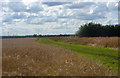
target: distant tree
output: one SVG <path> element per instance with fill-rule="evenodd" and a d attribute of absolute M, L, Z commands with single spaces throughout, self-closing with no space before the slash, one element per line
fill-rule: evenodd
<path fill-rule="evenodd" d="M 39 36 L 40 37 L 42 37 L 41 33 Z"/>
<path fill-rule="evenodd" d="M 104 26 L 100 24 L 96 24 L 91 22 L 83 25 L 82 25 L 76 33 L 76 36 L 83 37 L 97 37 L 102 36 L 100 37 L 104 36 L 103 37 L 109 36 L 107 37 L 114 36 L 120 36 L 120 25 L 104 25 Z"/>
<path fill-rule="evenodd" d="M 37 37 L 37 34 L 34 34 L 33 37 Z"/>

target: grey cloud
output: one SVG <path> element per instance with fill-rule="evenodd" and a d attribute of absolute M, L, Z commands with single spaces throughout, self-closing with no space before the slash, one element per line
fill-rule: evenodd
<path fill-rule="evenodd" d="M 67 19 L 67 18 L 71 19 L 73 16 L 74 15 L 69 16 L 71 15 L 58 15 L 58 18 L 62 18 Z"/>
<path fill-rule="evenodd" d="M 72 1 L 74 0 L 42 0 L 42 2 L 73 2 L 78 0 L 76 0 Z"/>
<path fill-rule="evenodd" d="M 11 24 L 13 19 L 12 17 L 11 19 L 11 14 L 6 14 L 8 15 L 4 15 L 3 18 L 2 23 L 6 23 Z"/>
<path fill-rule="evenodd" d="M 91 20 L 102 19 L 106 18 L 104 12 L 103 13 L 101 12 L 96 12 L 91 14 L 85 13 L 80 12 L 82 11 L 75 11 L 74 10 L 73 15 L 58 15 L 58 18 L 63 19 L 63 18 L 66 19 L 71 19 L 84 20 Z"/>
<path fill-rule="evenodd" d="M 18 13 L 20 14 L 16 13 L 11 16 L 11 17 L 15 19 L 21 19 L 26 17 L 27 16 L 23 13 Z"/>
<path fill-rule="evenodd" d="M 17 0 L 17 2 L 13 2 L 3 3 L 5 4 L 1 5 L 2 9 L 4 6 L 5 8 L 1 10 L 1 11 L 6 13 L 7 14 L 3 16 L 3 18 L 2 22 L 5 23 L 3 22 L 8 23 L 10 24 L 15 22 L 12 20 L 17 19 L 24 19 L 28 16 L 23 12 L 34 13 L 36 13 L 43 10 L 43 9 L 39 3 L 31 3 L 31 5 L 28 10 L 27 7 L 23 2 L 20 1 L 22 0 L 19 1 Z M 6 8 L 9 8 L 7 11 Z"/>
<path fill-rule="evenodd" d="M 9 2 L 8 5 L 9 8 L 15 12 L 22 12 L 26 11 L 26 6 L 21 2 Z"/>
<path fill-rule="evenodd" d="M 0 7 L 7 7 L 7 3 L 5 2 L 0 2 Z"/>
<path fill-rule="evenodd" d="M 63 13 L 65 14 L 58 15 L 58 18 L 64 18 L 67 19 L 65 18 L 70 19 L 87 20 L 92 20 L 103 19 L 107 17 L 105 15 L 108 11 L 108 9 L 105 2 L 101 3 L 86 2 L 82 2 L 77 4 L 71 4 L 73 5 L 68 8 L 72 8 L 70 9 L 74 12 L 73 13 L 72 15 L 66 15 L 67 12 Z M 94 7 L 97 6 L 97 7 L 95 10 L 94 9 L 92 14 L 87 13 L 91 10 L 89 9 Z M 78 8 L 78 9 L 82 9 L 80 10 L 73 10 Z"/>
<path fill-rule="evenodd" d="M 118 11 L 118 7 L 120 7 L 120 6 L 115 6 L 116 2 L 110 2 L 108 6 L 109 10 L 114 11 Z"/>
<path fill-rule="evenodd" d="M 71 4 L 73 2 L 43 2 L 43 4 L 45 4 L 49 6 L 55 6 L 67 4 Z"/>
<path fill-rule="evenodd" d="M 11 24 L 13 19 L 11 18 L 4 18 L 6 19 L 2 20 L 2 24 L 3 23 Z"/>
<path fill-rule="evenodd" d="M 93 13 L 94 14 L 81 14 L 76 16 L 77 19 L 84 20 L 93 20 L 106 18 L 104 15 L 100 14 L 101 15 L 97 14 Z"/>
<path fill-rule="evenodd" d="M 41 3 L 39 2 L 36 2 L 32 3 L 28 6 L 30 6 L 29 9 L 26 10 L 29 12 L 31 12 L 36 13 L 40 11 L 43 11 L 44 10 Z"/>
<path fill-rule="evenodd" d="M 33 24 L 37 25 L 44 24 L 43 22 L 32 22 L 29 20 L 27 20 L 26 23 L 29 24 Z"/>
<path fill-rule="evenodd" d="M 99 12 L 103 13 L 104 12 L 108 12 L 108 7 L 107 7 L 105 2 L 103 2 L 96 4 L 97 7 L 94 11 L 94 13 L 99 13 Z"/>
<path fill-rule="evenodd" d="M 39 18 L 39 16 L 37 16 L 31 15 L 26 18 L 31 19 L 37 17 Z"/>
<path fill-rule="evenodd" d="M 91 7 L 89 6 L 96 4 L 93 2 L 80 2 L 78 3 L 74 3 L 70 5 L 65 6 L 71 9 L 79 9 L 87 7 Z"/>
<path fill-rule="evenodd" d="M 29 4 L 31 5 L 26 6 L 23 2 L 19 1 L 17 2 L 10 2 L 9 1 L 8 6 L 12 11 L 17 12 L 29 12 L 36 13 L 40 11 L 43 11 L 44 10 L 40 3 L 41 2 L 36 2 Z M 27 8 L 28 7 L 30 8 Z"/>
<path fill-rule="evenodd" d="M 99 2 L 101 3 L 88 2 L 84 2 L 74 3 L 72 4 L 68 2 L 43 2 L 43 4 L 50 6 L 52 6 L 63 5 L 65 6 L 64 7 L 57 11 L 56 14 L 57 18 L 54 17 L 50 15 L 53 11 L 55 14 L 55 12 L 50 9 L 51 11 L 51 13 L 49 15 L 51 16 L 47 17 L 49 16 L 45 16 L 41 14 L 39 14 L 39 11 L 43 11 L 45 9 L 42 6 L 42 4 L 38 2 L 31 3 L 31 4 L 27 6 L 23 4 L 23 3 L 19 1 L 20 2 L 12 2 L 8 3 L 10 9 L 11 9 L 15 12 L 16 12 L 15 14 L 7 16 L 4 19 L 3 17 L 3 22 L 8 22 L 8 23 L 12 22 L 13 19 L 22 19 L 26 18 L 27 20 L 26 22 L 29 24 L 43 24 L 47 22 L 57 22 L 59 18 L 61 19 L 65 18 L 63 19 L 70 19 L 85 20 L 94 20 L 107 18 L 105 17 L 105 13 L 109 11 L 109 9 L 106 5 L 106 3 L 103 3 Z M 89 10 L 94 6 L 98 6 L 96 7 L 98 8 L 94 9 L 92 14 L 88 14 Z M 27 17 L 25 17 L 27 16 L 23 13 L 21 12 L 27 12 L 32 14 Z M 79 10 L 80 9 L 84 12 L 73 10 L 75 9 Z M 36 13 L 38 16 L 31 15 L 33 14 L 31 13 Z M 74 14 L 71 14 L 71 10 L 72 12 Z M 63 10 L 62 13 L 60 10 Z M 67 5 L 66 5 L 63 4 L 69 4 Z M 18 12 L 21 14 L 16 13 Z M 48 13 L 47 10 L 46 13 Z M 113 6 L 112 4 L 111 7 Z M 70 10 L 70 14 L 69 12 Z"/>
<path fill-rule="evenodd" d="M 29 19 L 27 21 L 28 24 L 37 24 L 35 25 L 43 24 L 47 22 L 57 22 L 58 20 L 58 19 L 53 17 L 49 17 L 45 16 L 47 17 L 32 17 L 30 18 L 29 16 Z"/>
<path fill-rule="evenodd" d="M 12 20 L 17 19 L 25 19 L 26 17 L 27 16 L 23 13 L 17 13 L 11 14 L 11 13 L 3 16 L 2 24 L 3 22 L 4 24 L 4 22 L 8 24 L 16 23 Z"/>

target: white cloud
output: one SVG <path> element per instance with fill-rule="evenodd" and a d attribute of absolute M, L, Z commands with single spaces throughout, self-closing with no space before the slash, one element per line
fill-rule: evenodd
<path fill-rule="evenodd" d="M 27 12 L 31 12 L 36 13 L 40 11 L 43 11 L 44 10 L 42 6 L 41 2 L 35 2 L 30 4 L 29 4 L 27 8 Z"/>
<path fill-rule="evenodd" d="M 6 31 L 10 31 L 12 33 L 28 34 L 39 33 L 39 32 L 43 34 L 50 34 L 71 33 L 75 33 L 75 32 L 79 27 L 82 24 L 92 21 L 99 23 L 106 24 L 117 24 L 117 22 L 116 22 L 118 18 L 117 10 L 118 4 L 115 2 L 109 2 L 114 0 L 104 0 L 107 2 L 94 2 L 91 0 L 83 0 L 83 1 L 87 1 L 87 2 L 81 2 L 82 0 L 78 0 L 74 1 L 69 1 L 73 3 L 69 3 L 68 0 L 60 0 L 58 1 L 54 0 L 54 2 L 52 3 L 47 3 L 52 1 L 48 0 L 50 1 L 39 1 L 35 2 L 35 1 L 27 3 L 25 2 L 29 0 L 24 1 L 20 1 L 16 0 L 16 2 L 15 4 L 14 0 L 9 2 L 1 4 L 0 5 L 1 8 L 0 13 L 1 20 L 0 24 L 2 27 L 4 31 L 2 32 L 6 34 Z M 44 4 L 43 3 L 43 2 L 48 2 Z M 93 2 L 89 2 L 90 1 L 92 1 Z M 26 33 L 25 31 L 26 29 Z M 56 2 L 58 3 L 55 3 Z"/>

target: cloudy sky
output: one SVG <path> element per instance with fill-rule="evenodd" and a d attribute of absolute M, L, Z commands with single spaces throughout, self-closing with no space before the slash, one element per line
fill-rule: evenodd
<path fill-rule="evenodd" d="M 118 0 L 96 0 L 96 2 L 93 1 L 95 0 L 69 0 L 69 3 L 68 0 L 9 0 L 2 0 L 0 3 L 0 32 L 1 30 L 0 35 L 21 35 L 40 34 L 73 34 L 77 31 L 80 26 L 81 25 L 92 21 L 92 22 L 104 24 L 118 24 Z"/>

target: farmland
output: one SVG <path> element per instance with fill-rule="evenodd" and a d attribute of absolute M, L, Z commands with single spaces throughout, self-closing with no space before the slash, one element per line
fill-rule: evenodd
<path fill-rule="evenodd" d="M 2 56 L 2 75 L 5 76 L 112 76 L 117 75 L 117 60 L 115 60 L 117 57 L 117 50 L 113 49 L 99 48 L 94 47 L 86 46 L 81 45 L 67 42 L 63 42 L 49 39 L 43 38 L 38 39 L 36 38 L 15 38 L 11 39 L 3 39 Z M 95 53 L 98 54 L 101 52 L 103 53 L 99 56 L 95 56 Z M 108 65 L 105 65 L 101 63 L 105 63 L 105 62 L 111 67 L 106 66 Z M 94 60 L 92 59 L 97 59 L 97 57 L 99 57 L 98 60 Z M 111 62 L 115 64 L 108 63 L 110 62 L 113 61 Z M 105 59 L 100 60 L 102 59 L 100 58 L 105 58 Z M 92 58 L 90 58 L 94 56 L 96 57 Z M 109 61 L 108 58 L 111 58 Z M 106 59 L 108 60 L 108 62 L 105 60 Z M 81 49 L 78 48 L 82 47 L 81 48 Z M 93 55 L 93 56 L 91 55 L 92 53 Z M 75 48 L 77 47 L 78 49 Z M 98 51 L 97 53 L 95 52 Z"/>
<path fill-rule="evenodd" d="M 64 42 L 63 43 L 61 38 L 60 40 L 61 40 L 60 42 L 58 38 L 54 39 L 56 38 L 48 38 L 50 39 L 46 38 L 48 39 L 40 39 L 37 41 L 47 44 L 54 45 L 68 49 L 69 49 L 78 53 L 78 55 L 87 57 L 94 60 L 94 59 L 97 60 L 101 61 L 101 62 L 109 67 L 109 66 L 116 70 L 118 70 L 118 50 L 114 49 L 105 48 L 99 47 L 94 47 L 83 45 L 77 44 L 73 43 L 75 44 L 66 41 L 66 43 L 63 39 Z M 77 40 L 73 41 L 76 42 L 77 42 Z M 64 39 L 66 40 L 65 37 Z"/>
<path fill-rule="evenodd" d="M 118 45 L 120 42 L 119 41 L 119 37 L 79 37 L 81 38 L 77 37 L 48 37 L 48 38 L 56 41 L 60 41 L 69 43 L 73 43 L 83 45 L 95 46 L 99 47 L 110 48 L 118 49 Z"/>

